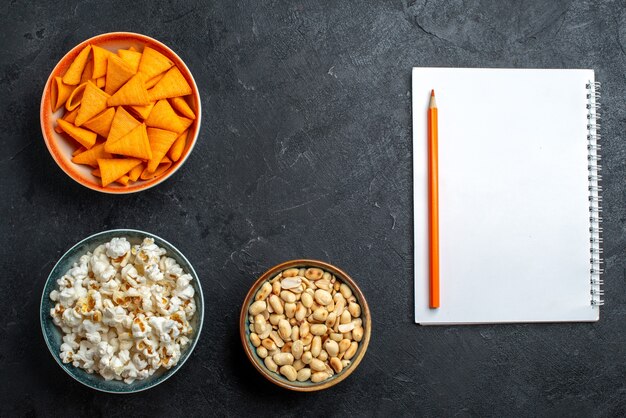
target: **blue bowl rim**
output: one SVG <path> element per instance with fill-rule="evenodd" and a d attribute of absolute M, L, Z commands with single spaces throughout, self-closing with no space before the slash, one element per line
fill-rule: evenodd
<path fill-rule="evenodd" d="M 87 237 L 75 244 L 62 255 L 52 268 L 43 286 L 42 295 L 40 302 L 40 322 L 42 334 L 47 347 L 53 357 L 62 370 L 78 382 L 92 389 L 102 392 L 114 394 L 129 394 L 141 392 L 152 388 L 164 382 L 174 375 L 186 362 L 189 358 L 194 350 L 200 338 L 204 320 L 204 298 L 201 284 L 197 274 L 193 266 L 180 250 L 168 241 L 154 234 L 145 231 L 134 229 L 127 229 L 120 228 L 108 230 L 98 232 Z M 196 289 L 199 294 L 199 299 L 201 302 L 201 309 L 197 309 L 200 315 L 198 328 L 190 346 L 187 350 L 188 354 L 183 360 L 176 365 L 174 370 L 168 375 L 161 379 L 157 379 L 153 384 L 149 384 L 139 389 L 133 389 L 132 384 L 128 385 L 128 390 L 118 391 L 109 390 L 91 385 L 79 379 L 64 366 L 57 355 L 53 351 L 51 344 L 47 336 L 44 324 L 44 316 L 42 311 L 47 285 L 52 278 L 52 274 L 60 263 L 76 248 L 93 239 L 105 234 L 116 233 L 124 234 L 129 232 L 141 234 L 147 237 L 151 237 L 168 245 L 175 250 L 180 257 L 186 262 L 190 270 L 189 274 L 191 274 L 197 284 Z"/>

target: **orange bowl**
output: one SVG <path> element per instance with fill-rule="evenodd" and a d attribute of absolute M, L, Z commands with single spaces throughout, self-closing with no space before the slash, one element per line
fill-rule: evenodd
<path fill-rule="evenodd" d="M 188 68 L 179 56 L 164 44 L 146 35 L 127 32 L 112 32 L 95 36 L 82 42 L 69 51 L 54 68 L 47 81 L 42 96 L 40 111 L 40 122 L 45 143 L 54 160 L 67 175 L 80 184 L 90 189 L 105 193 L 116 194 L 124 194 L 137 192 L 151 188 L 164 181 L 177 171 L 185 162 L 195 145 L 199 132 L 201 120 L 201 103 L 198 89 L 194 79 Z M 167 57 L 174 62 L 192 88 L 191 103 L 193 109 L 196 114 L 196 118 L 190 127 L 185 148 L 180 158 L 164 173 L 160 176 L 149 180 L 140 180 L 128 186 L 124 186 L 113 183 L 105 187 L 101 185 L 100 179 L 91 174 L 92 168 L 88 166 L 79 165 L 72 162 L 72 153 L 76 147 L 71 141 L 54 130 L 56 119 L 62 116 L 63 108 L 54 113 L 51 108 L 51 85 L 55 77 L 64 75 L 67 69 L 76 57 L 88 44 L 97 45 L 108 50 L 115 52 L 119 49 L 134 47 L 141 51 L 146 46 L 153 48 Z"/>

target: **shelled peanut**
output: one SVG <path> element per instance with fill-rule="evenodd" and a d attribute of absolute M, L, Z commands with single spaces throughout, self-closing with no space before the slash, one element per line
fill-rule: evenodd
<path fill-rule="evenodd" d="M 256 293 L 254 302 L 249 306 L 249 339 L 268 370 L 282 375 L 290 381 L 310 381 L 314 383 L 322 382 L 350 365 L 364 334 L 361 308 L 350 288 L 330 273 L 318 268 L 291 268 L 283 271 L 262 285 Z"/>

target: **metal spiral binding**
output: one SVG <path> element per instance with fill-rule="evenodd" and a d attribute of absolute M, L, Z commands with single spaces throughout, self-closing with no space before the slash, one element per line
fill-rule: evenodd
<path fill-rule="evenodd" d="M 601 287 L 603 283 L 602 276 L 604 272 L 602 255 L 603 251 L 601 247 L 603 240 L 601 236 L 602 230 L 601 224 L 602 220 L 601 196 L 602 186 L 599 184 L 602 180 L 600 161 L 601 157 L 599 153 L 602 147 L 599 143 L 601 136 L 599 131 L 601 127 L 599 122 L 601 118 L 599 111 L 601 106 L 599 102 L 601 95 L 600 91 L 601 83 L 589 81 L 586 85 L 587 93 L 587 134 L 589 196 L 590 226 L 590 286 L 591 306 L 600 306 L 604 304 L 604 292 Z"/>

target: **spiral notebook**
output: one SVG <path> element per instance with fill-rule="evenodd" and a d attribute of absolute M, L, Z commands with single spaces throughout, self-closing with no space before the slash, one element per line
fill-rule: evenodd
<path fill-rule="evenodd" d="M 414 181 L 415 297 L 415 321 L 423 325 L 489 323 L 597 321 L 602 303 L 601 276 L 600 197 L 598 109 L 599 90 L 592 70 L 414 68 L 412 78 Z M 439 211 L 441 308 L 428 308 L 428 180 L 426 112 L 431 89 L 435 89 L 439 111 Z"/>

